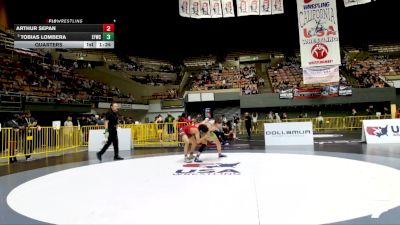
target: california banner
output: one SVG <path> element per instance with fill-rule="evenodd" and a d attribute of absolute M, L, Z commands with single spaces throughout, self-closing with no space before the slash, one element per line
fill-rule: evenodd
<path fill-rule="evenodd" d="M 305 68 L 319 66 L 325 66 L 340 65 L 341 63 L 339 40 L 338 24 L 337 15 L 336 0 L 297 0 L 297 5 L 299 28 L 301 59 L 302 68 Z"/>
<path fill-rule="evenodd" d="M 331 66 L 329 67 L 320 67 L 304 68 L 303 71 L 303 83 L 306 84 L 310 84 L 329 83 L 335 83 L 339 82 L 340 78 L 339 73 L 339 66 Z"/>

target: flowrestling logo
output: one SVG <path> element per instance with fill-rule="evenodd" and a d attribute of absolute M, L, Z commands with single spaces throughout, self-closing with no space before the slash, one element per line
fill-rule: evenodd
<path fill-rule="evenodd" d="M 177 169 L 173 175 L 240 175 L 240 171 L 239 173 L 237 166 L 241 163 L 239 162 L 235 162 L 237 163 L 186 163 L 182 165 L 183 169 Z"/>

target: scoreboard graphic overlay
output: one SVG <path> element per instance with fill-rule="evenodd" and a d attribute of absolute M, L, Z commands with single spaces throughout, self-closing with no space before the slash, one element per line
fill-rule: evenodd
<path fill-rule="evenodd" d="M 75 48 L 98 49 L 114 49 L 114 24 L 33 24 L 20 24 L 15 26 L 15 35 L 14 48 Z"/>

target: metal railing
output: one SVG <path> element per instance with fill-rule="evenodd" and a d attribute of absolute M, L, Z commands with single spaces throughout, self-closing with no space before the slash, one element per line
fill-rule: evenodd
<path fill-rule="evenodd" d="M 258 119 L 256 123 L 252 123 L 252 133 L 257 134 L 264 132 L 264 123 L 278 123 L 283 122 L 281 123 L 290 122 L 312 122 L 314 132 L 324 131 L 329 130 L 337 130 L 335 131 L 343 130 L 347 130 L 362 129 L 362 120 L 383 119 L 391 119 L 391 115 L 371 116 L 358 116 L 336 117 L 325 117 L 321 119 L 319 118 L 303 118 L 283 119 L 277 120 L 273 119 L 259 120 Z M 239 133 L 242 134 L 246 133 L 246 128 L 244 122 L 242 121 L 239 126 Z"/>
<path fill-rule="evenodd" d="M 0 135 L 0 162 L 5 161 L 9 163 L 9 158 L 33 155 L 42 155 L 46 156 L 50 153 L 57 152 L 62 152 L 73 149 L 78 152 L 78 147 L 84 146 L 88 146 L 89 136 L 89 130 L 104 129 L 104 126 L 99 126 L 87 126 L 61 127 L 59 130 L 52 127 L 38 127 L 22 129 L 8 128 L 2 128 Z M 179 136 L 180 129 L 187 123 L 177 123 L 158 123 L 132 124 L 120 125 L 121 128 L 127 128 L 132 130 L 132 142 L 135 147 L 145 146 L 151 147 L 170 146 L 177 146 L 182 143 Z M 362 120 L 381 119 L 390 119 L 391 115 L 383 115 L 384 116 L 326 117 L 322 119 L 318 118 L 304 118 L 286 119 L 278 121 L 274 120 L 258 120 L 257 123 L 253 123 L 252 132 L 256 134 L 264 133 L 264 123 L 283 122 L 300 122 L 311 121 L 315 132 L 330 130 L 347 130 L 362 129 Z M 243 120 L 239 125 L 238 134 L 246 134 Z"/>
<path fill-rule="evenodd" d="M 79 134 L 80 140 L 80 145 L 83 146 L 88 146 L 89 140 L 89 134 L 90 130 L 93 130 L 104 129 L 104 126 L 94 125 L 90 125 L 92 126 L 82 126 Z"/>
<path fill-rule="evenodd" d="M 179 136 L 179 129 L 186 125 L 186 123 L 147 123 L 145 124 L 129 124 L 120 126 L 123 128 L 130 128 L 132 131 L 132 143 L 136 146 L 176 146 L 181 143 L 182 143 Z"/>
<path fill-rule="evenodd" d="M 55 152 L 62 152 L 73 148 L 77 149 L 80 145 L 79 134 L 80 134 L 79 127 L 62 127 L 59 129 L 53 129 L 53 127 L 38 127 L 22 129 L 10 128 L 2 128 L 0 135 L 1 138 L 0 143 L 0 159 L 7 159 L 14 157 L 34 155 L 46 155 Z"/>

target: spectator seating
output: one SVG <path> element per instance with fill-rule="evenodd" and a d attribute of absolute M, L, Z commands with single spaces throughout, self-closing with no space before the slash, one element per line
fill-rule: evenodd
<path fill-rule="evenodd" d="M 194 91 L 208 90 L 219 89 L 224 89 L 241 88 L 244 94 L 258 94 L 258 78 L 256 75 L 254 70 L 250 73 L 248 68 L 240 70 L 234 69 L 223 69 L 222 71 L 208 70 L 203 70 L 202 73 L 197 74 L 194 78 L 194 81 L 191 90 Z"/>
<path fill-rule="evenodd" d="M 103 83 L 85 78 L 73 71 L 72 67 L 67 68 L 60 65 L 52 65 L 40 62 L 24 62 L 12 60 L 7 57 L 0 57 L 0 91 L 19 93 L 26 96 L 47 97 L 57 98 L 60 103 L 73 103 L 77 100 L 93 100 L 100 99 L 99 97 L 122 99 L 132 99 L 132 96 L 123 95 L 118 88 L 109 86 Z"/>

